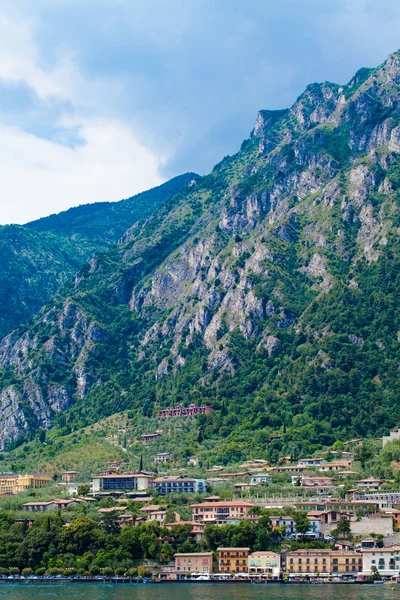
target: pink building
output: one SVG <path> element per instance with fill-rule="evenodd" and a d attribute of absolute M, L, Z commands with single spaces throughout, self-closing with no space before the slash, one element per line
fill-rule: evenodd
<path fill-rule="evenodd" d="M 163 418 L 173 417 L 178 416 L 178 417 L 185 416 L 193 416 L 199 414 L 208 414 L 212 412 L 212 407 L 205 405 L 198 406 L 191 404 L 187 407 L 183 407 L 179 406 L 171 407 L 158 411 L 158 417 Z"/>

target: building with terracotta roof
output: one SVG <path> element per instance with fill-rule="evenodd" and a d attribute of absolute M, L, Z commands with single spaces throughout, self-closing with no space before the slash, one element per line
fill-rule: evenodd
<path fill-rule="evenodd" d="M 72 482 L 76 479 L 79 474 L 79 472 L 77 471 L 62 471 L 61 474 L 62 481 L 69 482 L 67 483 Z"/>
<path fill-rule="evenodd" d="M 242 520 L 246 519 L 249 515 L 249 510 L 254 507 L 254 505 L 243 501 L 219 501 L 215 502 L 206 502 L 199 504 L 194 504 L 191 506 L 192 510 L 192 520 L 196 522 L 213 523 L 218 525 L 237 524 Z"/>
<path fill-rule="evenodd" d="M 347 468 L 351 466 L 351 465 L 354 461 L 351 459 L 343 459 L 341 460 L 333 461 L 325 464 L 321 464 L 317 469 L 321 472 L 335 472 L 342 471 Z"/>
<path fill-rule="evenodd" d="M 197 552 L 193 553 L 177 553 L 174 555 L 175 561 L 175 572 L 178 580 L 182 576 L 186 577 L 189 573 L 193 574 L 194 573 L 211 574 L 213 571 L 213 552 Z"/>
<path fill-rule="evenodd" d="M 172 538 L 174 534 L 174 529 L 178 526 L 191 526 L 191 530 L 189 534 L 189 541 L 200 542 L 204 539 L 205 535 L 205 524 L 191 521 L 177 521 L 179 522 L 169 523 L 165 524 L 165 527 L 171 532 Z"/>
<path fill-rule="evenodd" d="M 356 576 L 362 569 L 362 555 L 354 551 L 344 550 L 301 549 L 292 552 L 288 552 L 286 558 L 286 569 L 289 576 L 306 576 L 327 575 L 325 576 L 351 575 Z"/>

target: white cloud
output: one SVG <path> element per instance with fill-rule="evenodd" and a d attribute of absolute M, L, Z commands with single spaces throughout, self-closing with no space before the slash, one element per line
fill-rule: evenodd
<path fill-rule="evenodd" d="M 135 134 L 127 124 L 113 119 L 96 117 L 96 98 L 104 98 L 107 88 L 111 97 L 117 87 L 109 82 L 87 81 L 78 70 L 71 56 L 63 56 L 51 70 L 42 67 L 32 34 L 33 22 L 0 17 L 0 79 L 6 82 L 22 82 L 32 88 L 41 100 L 55 99 L 68 102 L 74 107 L 75 117 L 62 115 L 52 125 L 64 129 L 67 140 L 69 127 L 84 143 L 73 148 L 32 134 L 19 127 L 0 126 L 0 224 L 25 222 L 84 203 L 118 200 L 163 183 L 159 173 L 164 162 L 163 158 L 155 155 L 139 141 L 140 136 Z M 43 123 L 44 129 L 50 123 Z"/>
<path fill-rule="evenodd" d="M 0 77 L 8 81 L 19 82 L 23 81 L 35 90 L 39 97 L 44 98 L 56 95 L 62 95 L 63 91 L 58 82 L 54 80 L 54 73 L 45 71 L 37 67 L 38 57 L 37 49 L 32 40 L 31 31 L 31 25 L 28 21 L 12 20 L 0 15 Z"/>
<path fill-rule="evenodd" d="M 84 203 L 115 200 L 128 197 L 134 194 L 162 183 L 159 173 L 161 160 L 136 141 L 130 130 L 119 123 L 110 121 L 85 121 L 78 129 L 78 133 L 85 143 L 74 148 L 64 146 L 48 140 L 41 139 L 16 128 L 0 127 L 0 223 L 22 223 Z"/>

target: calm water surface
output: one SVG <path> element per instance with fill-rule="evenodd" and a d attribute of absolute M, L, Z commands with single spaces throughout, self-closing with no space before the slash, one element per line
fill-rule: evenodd
<path fill-rule="evenodd" d="M 181 584 L 153 585 L 117 585 L 101 584 L 91 585 L 85 584 L 47 585 L 1 584 L 0 589 L 0 600 L 11 600 L 160 600 L 336 600 L 388 600 L 394 598 L 400 598 L 400 585 L 395 586 L 394 592 L 391 585 L 331 585 L 327 584 L 319 585 L 262 585 L 258 586 L 244 585 Z"/>

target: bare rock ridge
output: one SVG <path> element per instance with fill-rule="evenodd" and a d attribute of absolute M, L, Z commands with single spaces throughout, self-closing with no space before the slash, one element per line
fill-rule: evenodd
<path fill-rule="evenodd" d="M 65 413 L 74 428 L 126 407 L 151 413 L 156 388 L 163 404 L 173 403 L 177 394 L 196 400 L 207 398 L 218 408 L 222 390 L 236 413 L 224 428 L 231 431 L 247 422 L 270 433 L 289 424 L 293 440 L 316 434 L 315 423 L 351 434 L 382 430 L 400 419 L 395 365 L 400 360 L 396 318 L 396 266 L 400 257 L 399 240 L 400 134 L 400 53 L 394 53 L 377 69 L 362 69 L 347 85 L 311 84 L 289 110 L 259 112 L 253 132 L 235 156 L 225 158 L 209 175 L 180 190 L 145 221 L 128 230 L 117 245 L 88 262 L 57 298 L 44 307 L 32 323 L 5 337 L 0 344 L 0 363 L 3 373 L 0 391 L 1 447 L 56 423 L 59 412 Z M 215 421 L 210 426 L 210 435 L 222 426 Z"/>

